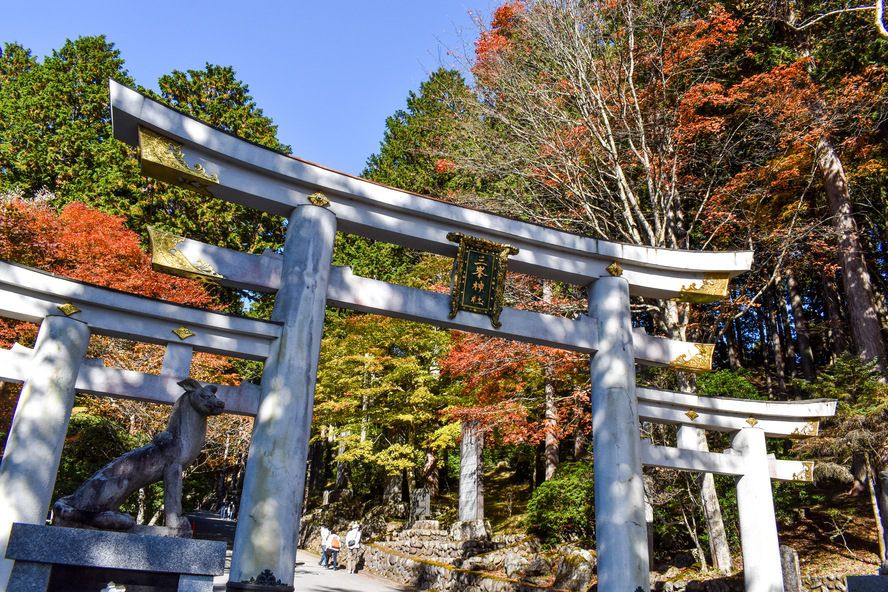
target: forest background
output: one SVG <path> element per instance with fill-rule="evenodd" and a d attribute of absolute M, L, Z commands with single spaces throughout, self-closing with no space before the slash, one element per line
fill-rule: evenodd
<path fill-rule="evenodd" d="M 837 2 L 583 2 L 532 0 L 508 3 L 478 18 L 478 41 L 458 58 L 462 69 L 437 69 L 386 123 L 386 135 L 361 176 L 412 192 L 607 240 L 664 248 L 756 251 L 753 270 L 732 282 L 728 299 L 707 306 L 634 299 L 632 321 L 652 334 L 716 345 L 713 373 L 698 376 L 650 367 L 639 372 L 639 383 L 711 395 L 781 400 L 828 397 L 840 400 L 838 416 L 822 424 L 820 437 L 770 446 L 779 457 L 818 460 L 813 485 L 775 484 L 778 517 L 785 529 L 819 514 L 813 546 L 832 546 L 856 560 L 875 564 L 885 559 L 884 521 L 888 523 L 886 389 L 888 195 L 883 183 L 888 165 L 887 46 L 874 24 L 874 7 L 856 9 Z M 483 429 L 491 483 L 486 492 L 504 503 L 489 506 L 495 528 L 532 530 L 549 543 L 594 540 L 587 359 L 571 353 L 328 308 L 316 397 L 307 499 L 313 504 L 324 489 L 350 487 L 364 514 L 381 505 L 393 516 L 415 488 L 429 488 L 438 517 L 453 521 L 461 428 L 469 424 Z M 244 252 L 282 249 L 284 221 L 141 177 L 135 152 L 111 138 L 107 78 L 112 77 L 225 131 L 283 153 L 291 152 L 231 67 L 207 64 L 204 70 L 173 71 L 158 80 L 158 94 L 131 80 L 112 41 L 98 35 L 69 40 L 40 62 L 27 48 L 7 42 L 0 57 L 0 257 L 91 283 L 193 305 L 266 318 L 272 297 L 228 290 L 154 273 L 147 252 L 146 226 Z M 731 481 L 646 469 L 659 558 L 694 548 L 698 561 L 731 572 L 736 566 L 738 537 Z M 111 458 L 148 440 L 163 427 L 165 408 L 80 396 L 72 420 L 55 493 L 64 495 Z M 250 419 L 226 415 L 211 423 L 207 449 L 189 473 L 186 506 L 208 508 L 238 496 L 250 435 Z M 448 292 L 451 261 L 339 234 L 333 264 L 351 265 L 357 275 Z M 586 311 L 583 288 L 510 274 L 505 304 L 570 317 Z M 93 336 L 89 354 L 115 366 L 158 373 L 162 354 L 152 346 Z M 191 376 L 218 383 L 261 380 L 261 365 L 198 354 Z M 160 518 L 158 487 L 140 492 L 127 504 L 143 523 Z M 34 343 L 36 326 L 3 321 L 3 345 Z M 17 386 L 6 384 L 0 411 L 7 427 L 16 402 Z M 674 443 L 675 433 L 662 426 L 644 425 L 645 435 L 658 443 Z M 726 448 L 726 438 L 710 433 L 708 447 Z"/>

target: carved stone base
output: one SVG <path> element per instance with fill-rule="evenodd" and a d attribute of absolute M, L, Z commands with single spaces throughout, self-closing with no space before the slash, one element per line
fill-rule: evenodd
<path fill-rule="evenodd" d="M 294 586 L 284 584 L 268 569 L 267 569 L 257 576 L 252 578 L 248 581 L 240 582 L 234 582 L 228 581 L 226 589 L 229 591 L 240 591 L 244 590 L 249 591 L 276 592 L 294 592 Z"/>
<path fill-rule="evenodd" d="M 113 531 L 125 534 L 132 534 L 175 538 L 190 539 L 194 536 L 191 527 L 173 528 L 163 526 L 145 525 L 137 525 L 125 531 Z M 75 522 L 65 520 L 55 515 L 51 524 L 56 527 L 63 527 L 104 532 L 110 532 Z"/>
<path fill-rule="evenodd" d="M 17 523 L 12 526 L 6 557 L 15 561 L 7 589 L 25 592 L 37 591 L 64 592 L 71 590 L 98 590 L 110 582 L 153 592 L 212 592 L 214 576 L 223 574 L 226 548 L 225 542 L 186 539 Z"/>

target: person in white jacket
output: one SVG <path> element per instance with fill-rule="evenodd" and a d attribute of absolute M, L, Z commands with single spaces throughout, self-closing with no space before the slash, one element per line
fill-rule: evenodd
<path fill-rule="evenodd" d="M 322 524 L 320 534 L 321 558 L 318 563 L 320 565 L 326 566 L 326 553 L 327 539 L 329 538 L 331 531 L 325 526 Z"/>
<path fill-rule="evenodd" d="M 345 548 L 347 569 L 349 573 L 356 573 L 358 563 L 361 556 L 361 531 L 358 523 L 353 523 L 346 535 Z"/>

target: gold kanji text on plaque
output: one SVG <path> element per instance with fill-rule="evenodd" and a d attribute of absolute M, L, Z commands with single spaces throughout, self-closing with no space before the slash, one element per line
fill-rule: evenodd
<path fill-rule="evenodd" d="M 516 255 L 520 251 L 514 246 L 496 243 L 488 240 L 449 232 L 447 239 L 460 245 L 455 264 L 454 280 L 451 295 L 451 307 L 450 318 L 454 318 L 460 309 L 489 316 L 493 327 L 498 328 L 503 324 L 498 320 L 503 307 L 503 296 L 508 255 Z"/>

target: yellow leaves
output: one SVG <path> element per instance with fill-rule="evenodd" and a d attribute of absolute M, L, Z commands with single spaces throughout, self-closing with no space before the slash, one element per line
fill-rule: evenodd
<path fill-rule="evenodd" d="M 888 176 L 888 162 L 886 162 L 884 154 L 867 160 L 855 167 L 847 171 L 849 180 L 862 180 L 866 178 L 875 179 L 882 179 Z"/>

